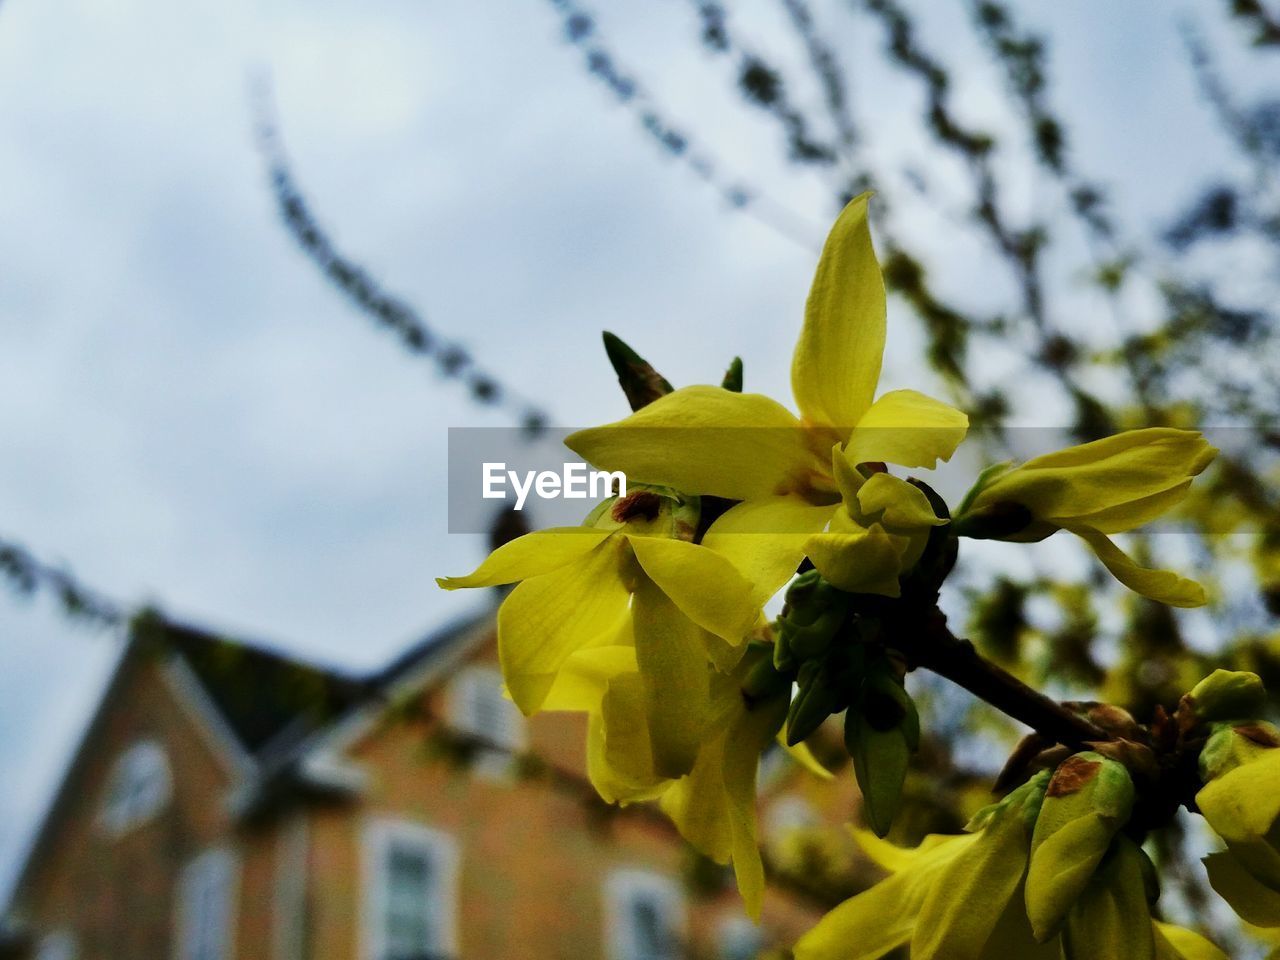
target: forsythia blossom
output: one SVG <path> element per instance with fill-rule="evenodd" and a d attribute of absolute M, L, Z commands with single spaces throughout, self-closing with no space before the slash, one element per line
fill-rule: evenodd
<path fill-rule="evenodd" d="M 1154 520 L 1178 504 L 1216 453 L 1197 432 L 1168 429 L 1138 430 L 984 472 L 954 515 L 930 485 L 889 471 L 933 467 L 951 457 L 969 428 L 966 414 L 914 390 L 877 393 L 886 335 L 885 288 L 872 246 L 865 194 L 847 205 L 830 233 L 818 265 L 790 370 L 797 415 L 767 396 L 741 393 L 741 365 L 736 361 L 724 386 L 671 386 L 615 336 L 605 343 L 635 412 L 619 422 L 574 433 L 566 444 L 597 467 L 627 474 L 629 494 L 602 502 L 581 526 L 531 533 L 496 549 L 471 575 L 438 580 L 444 589 L 514 585 L 498 613 L 499 656 L 508 691 L 522 712 L 571 711 L 587 715 L 587 773 L 596 791 L 609 802 L 657 801 L 689 842 L 715 861 L 732 864 L 749 913 L 760 916 L 765 874 L 756 839 L 755 782 L 760 753 L 777 737 L 816 769 L 802 742 L 834 716 L 840 717 L 871 834 L 858 833 L 861 844 L 893 875 L 838 907 L 796 946 L 796 960 L 874 960 L 909 944 L 912 958 L 946 960 L 1223 960 L 1221 952 L 1196 934 L 1152 920 L 1156 872 L 1140 845 L 1149 828 L 1190 799 L 1144 805 L 1143 789 L 1159 791 L 1199 763 L 1206 784 L 1195 799 L 1229 849 L 1209 862 L 1215 885 L 1250 918 L 1280 926 L 1280 853 L 1272 841 L 1280 808 L 1280 738 L 1257 720 L 1262 687 L 1244 675 L 1213 676 L 1185 698 L 1176 723 L 1163 713 L 1146 729 L 1132 721 L 1108 732 L 1040 696 L 1032 705 L 1056 719 L 1044 727 L 1068 746 L 1035 749 L 1010 782 L 1027 782 L 974 819 L 964 837 L 931 837 L 911 852 L 883 842 L 899 810 L 909 761 L 921 744 L 920 715 L 904 681 L 909 670 L 926 667 L 953 679 L 988 669 L 970 690 L 1028 696 L 949 631 L 937 600 L 964 537 L 1033 542 L 1064 529 L 1082 538 L 1117 579 L 1143 596 L 1183 607 L 1205 602 L 1200 586 L 1174 573 L 1141 568 L 1108 538 Z M 789 582 L 785 605 L 774 624 L 765 623 L 763 608 Z"/>
<path fill-rule="evenodd" d="M 1218 452 L 1197 432 L 1166 427 L 1131 431 L 1035 458 L 1018 466 L 1002 465 L 987 470 L 958 511 L 957 528 L 961 535 L 1027 542 L 1042 540 L 1062 528 L 1082 538 L 1117 579 L 1139 594 L 1176 606 L 1199 606 L 1206 601 L 1201 585 L 1168 571 L 1148 570 L 1135 563 L 1110 541 L 1108 535 L 1131 530 L 1158 518 L 1185 498 L 1193 478 L 1202 472 Z"/>
<path fill-rule="evenodd" d="M 795 960 L 877 960 L 899 947 L 909 946 L 912 960 L 1172 960 L 1226 960 L 1226 955 L 1196 933 L 1151 920 L 1148 903 L 1150 892 L 1144 877 L 1144 853 L 1127 837 L 1108 838 L 1103 856 L 1084 869 L 1063 864 L 1072 895 L 1063 898 L 1064 916 L 1049 930 L 1037 931 L 1027 915 L 1038 858 L 1053 856 L 1053 867 L 1065 851 L 1049 852 L 1035 841 L 1053 781 L 1046 771 L 976 817 L 965 836 L 929 836 L 916 850 L 903 850 L 860 831 L 855 835 L 869 856 L 890 873 L 890 877 L 836 908 L 796 944 Z"/>
<path fill-rule="evenodd" d="M 900 511 L 915 523 L 923 511 L 918 491 L 890 477 L 875 488 L 870 510 L 859 502 L 858 465 L 871 462 L 930 468 L 950 457 L 966 433 L 968 417 L 944 403 L 908 389 L 876 396 L 886 336 L 886 296 L 867 221 L 868 194 L 851 201 L 834 225 L 819 262 L 792 362 L 792 390 L 801 417 L 768 397 L 707 386 L 685 387 L 662 397 L 617 423 L 572 434 L 565 442 L 586 460 L 640 481 L 740 501 L 713 524 L 702 542 L 731 558 L 754 583 L 771 594 L 784 584 L 805 556 L 836 586 L 853 591 L 898 596 L 897 576 L 912 539 L 873 517 L 901 502 Z"/>

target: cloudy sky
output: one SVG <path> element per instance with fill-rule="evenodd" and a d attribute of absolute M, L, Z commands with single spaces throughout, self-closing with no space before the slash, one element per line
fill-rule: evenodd
<path fill-rule="evenodd" d="M 433 576 L 467 570 L 481 555 L 479 537 L 446 534 L 445 453 L 448 426 L 507 426 L 376 331 L 325 284 L 280 226 L 252 138 L 248 91 L 252 72 L 269 70 L 296 175 L 336 241 L 511 387 L 542 402 L 562 425 L 597 423 L 625 412 L 598 342 L 602 326 L 624 335 L 678 384 L 715 379 L 734 352 L 745 357 L 749 387 L 786 397 L 787 359 L 833 194 L 829 179 L 787 167 L 776 128 L 737 99 L 726 64 L 700 50 L 688 0 L 596 5 L 607 42 L 724 172 L 762 189 L 788 217 L 789 234 L 740 213 L 659 150 L 585 71 L 548 0 L 187 0 L 5 0 L 0 5 L 0 531 L 124 602 L 159 601 L 169 613 L 357 670 L 379 664 L 426 631 L 482 601 L 435 590 Z M 1114 187 L 1121 211 L 1138 236 L 1232 159 L 1212 118 L 1198 102 L 1177 26 L 1193 4 L 1087 2 L 1016 5 L 1054 37 L 1055 103 L 1070 121 L 1078 164 Z M 119 649 L 117 640 L 71 626 L 46 604 L 0 594 L 0 891 L 13 872 Z M 894 227 L 932 253 L 939 281 L 965 303 L 1006 293 L 979 269 L 984 250 L 957 229 L 962 171 L 933 154 L 918 127 L 919 87 L 877 62 L 881 30 L 836 0 L 813 4 L 827 35 L 855 67 L 854 105 L 881 167 L 924 172 L 938 202 L 906 208 Z M 956 3 L 931 5 L 923 40 L 954 63 L 961 115 L 1000 130 L 1012 114 Z M 786 64 L 802 57 L 774 2 L 732 4 L 744 38 Z M 894 305 L 885 387 L 918 382 L 917 333 Z M 1016 155 L 1008 160 L 1014 210 L 1059 203 Z M 1249 88 L 1266 82 L 1251 60 L 1231 54 L 1232 79 Z M 1240 48 L 1230 26 L 1203 22 L 1224 52 Z"/>

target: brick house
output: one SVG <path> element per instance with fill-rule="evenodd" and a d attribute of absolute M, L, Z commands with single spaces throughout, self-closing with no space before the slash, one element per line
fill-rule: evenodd
<path fill-rule="evenodd" d="M 442 630 L 372 676 L 350 676 L 159 620 L 143 621 L 126 650 L 33 844 L 8 909 L 8 956 L 42 960 L 665 960 L 743 960 L 793 940 L 829 906 L 793 884 L 770 883 L 762 929 L 748 923 L 725 871 L 694 856 L 667 821 L 647 805 L 611 809 L 597 801 L 584 775 L 582 718 L 549 713 L 526 721 L 502 695 L 491 611 Z M 762 763 L 762 831 L 766 839 L 798 826 L 847 820 L 854 799 L 848 777 L 822 782 L 777 752 Z"/>

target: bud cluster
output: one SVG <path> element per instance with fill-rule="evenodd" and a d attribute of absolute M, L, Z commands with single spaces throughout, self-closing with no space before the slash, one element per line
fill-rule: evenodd
<path fill-rule="evenodd" d="M 905 663 L 879 641 L 881 624 L 872 612 L 860 608 L 860 596 L 838 590 L 813 569 L 799 576 L 787 592 L 787 604 L 777 625 L 772 666 L 781 674 L 795 676 L 796 689 L 785 726 L 788 743 L 794 745 L 809 737 L 827 718 L 844 710 L 844 739 L 864 801 L 864 812 L 878 836 L 888 833 L 898 807 L 910 757 L 917 751 L 921 739 L 918 709 L 904 686 Z"/>

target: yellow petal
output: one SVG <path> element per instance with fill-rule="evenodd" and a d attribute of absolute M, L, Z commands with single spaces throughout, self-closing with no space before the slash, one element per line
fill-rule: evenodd
<path fill-rule="evenodd" d="M 655 771 L 647 721 L 648 692 L 639 673 L 624 673 L 610 680 L 600 711 L 601 744 L 597 765 L 591 772 L 593 785 L 607 802 L 626 803 L 658 795 L 668 782 Z"/>
<path fill-rule="evenodd" d="M 621 540 L 602 543 L 583 560 L 520 583 L 504 601 L 498 613 L 499 652 L 504 676 L 513 700 L 526 715 L 538 711 L 562 665 L 575 650 L 598 644 L 600 638 L 617 630 L 627 611 L 630 596 L 619 575 Z"/>
<path fill-rule="evenodd" d="M 1073 523 L 1089 526 L 1105 534 L 1111 534 L 1125 532 L 1154 521 L 1167 513 L 1183 500 L 1189 492 L 1192 480 L 1187 478 L 1181 483 L 1159 493 L 1129 502 L 1123 503 L 1072 519 Z"/>
<path fill-rule="evenodd" d="M 877 399 L 858 422 L 847 444 L 846 455 L 851 463 L 884 462 L 910 467 L 933 469 L 938 459 L 948 461 L 967 432 L 968 416 L 942 402 L 912 390 L 897 390 L 886 394 Z"/>
<path fill-rule="evenodd" d="M 724 761 L 724 780 L 733 838 L 733 862 L 737 883 L 747 914 L 758 922 L 761 916 L 765 877 L 756 836 L 756 784 L 759 756 L 781 727 L 786 715 L 787 703 L 785 699 L 779 699 L 743 712 L 727 732 Z"/>
<path fill-rule="evenodd" d="M 910 868 L 922 861 L 935 849 L 959 840 L 971 842 L 976 838 L 976 834 L 963 835 L 929 834 L 916 848 L 905 848 L 879 837 L 872 831 L 850 826 L 849 833 L 865 855 L 878 866 L 887 872 L 894 873 Z M 960 848 L 951 852 L 958 855 Z"/>
<path fill-rule="evenodd" d="M 1026 822 L 1020 814 L 997 816 L 981 834 L 942 869 L 923 902 L 911 943 L 911 957 L 915 960 L 981 960 L 986 946 L 1021 886 L 1030 844 Z"/>
<path fill-rule="evenodd" d="M 1061 936 L 1064 960 L 1155 960 L 1155 938 L 1147 901 L 1139 847 L 1123 835 L 1115 839 L 1115 848 L 1068 914 Z"/>
<path fill-rule="evenodd" d="M 646 713 L 655 771 L 662 777 L 676 779 L 692 770 L 704 735 L 709 706 L 709 677 L 700 628 L 685 616 L 655 583 L 642 576 L 636 586 L 632 611 L 637 661 L 646 694 Z"/>
<path fill-rule="evenodd" d="M 1086 516 L 1161 494 L 1199 474 L 1218 452 L 1197 432 L 1167 428 L 1152 428 L 1126 432 L 1038 457 L 1001 475 L 978 494 L 971 505 L 971 510 L 1001 501 L 1013 501 L 1027 507 L 1037 518 L 1056 520 Z"/>
<path fill-rule="evenodd" d="M 804 324 L 793 355 L 791 376 L 793 393 L 802 415 L 809 423 L 838 427 L 843 438 L 871 404 L 879 378 L 886 333 L 886 296 L 867 221 L 869 194 L 862 194 L 847 205 L 832 228 L 822 252 L 806 306 Z"/>
<path fill-rule="evenodd" d="M 977 956 L 983 960 L 1061 960 L 1060 948 L 1056 939 L 1042 944 L 1035 941 L 1019 893 L 1015 894 L 1006 907 L 983 949 Z"/>
<path fill-rule="evenodd" d="M 924 492 L 916 486 L 904 480 L 886 473 L 878 473 L 869 478 L 861 487 L 857 494 L 858 505 L 865 514 L 875 514 L 883 510 L 883 516 L 880 522 L 889 529 L 910 529 L 932 526 L 945 525 L 948 521 L 936 516 Z"/>
<path fill-rule="evenodd" d="M 851 523 L 840 529 L 818 534 L 810 538 L 806 544 L 806 553 L 823 576 L 839 589 L 855 593 L 869 593 L 892 597 L 900 596 L 899 574 L 901 556 L 907 544 L 904 538 L 890 536 L 877 523 L 868 529 L 856 528 Z"/>
<path fill-rule="evenodd" d="M 1207 601 L 1203 586 L 1172 571 L 1151 569 L 1140 566 L 1115 545 L 1106 535 L 1088 527 L 1065 523 L 1062 527 L 1084 539 L 1111 574 L 1128 588 L 1145 597 L 1178 607 L 1194 607 L 1204 605 Z"/>
<path fill-rule="evenodd" d="M 528 533 L 495 549 L 472 574 L 461 577 L 437 578 L 437 584 L 445 590 L 506 584 L 552 572 L 585 556 L 610 535 L 610 531 L 576 527 L 563 527 Z"/>
<path fill-rule="evenodd" d="M 599 712 L 609 681 L 624 673 L 633 673 L 637 671 L 635 647 L 613 644 L 576 651 L 568 658 L 556 676 L 542 706 L 543 710 L 550 711 Z"/>
<path fill-rule="evenodd" d="M 564 441 L 570 449 L 599 468 L 624 471 L 628 484 L 643 483 L 663 485 L 688 493 L 745 500 L 803 489 L 811 479 L 826 474 L 826 466 L 807 445 L 806 436 L 795 417 L 781 405 L 764 395 L 735 393 L 718 387 L 689 386 L 662 397 L 615 424 L 575 432 Z"/>
<path fill-rule="evenodd" d="M 1264 884 L 1245 868 L 1239 859 L 1230 852 L 1221 852 L 1207 856 L 1204 860 L 1211 886 L 1232 908 L 1245 921 L 1256 926 L 1270 928 L 1280 927 L 1280 893 Z"/>
<path fill-rule="evenodd" d="M 858 493 L 866 482 L 866 478 L 857 468 L 857 463 L 849 459 L 845 450 L 841 444 L 836 444 L 832 451 L 832 465 L 834 478 L 843 503 L 848 509 L 858 504 Z"/>
<path fill-rule="evenodd" d="M 810 749 L 803 741 L 794 745 L 786 744 L 785 727 L 779 733 L 776 739 L 778 744 L 804 769 L 823 780 L 834 780 L 834 774 L 819 762 Z"/>
<path fill-rule="evenodd" d="M 723 763 L 725 739 L 723 733 L 707 742 L 690 774 L 670 786 L 662 795 L 660 805 L 685 840 L 704 855 L 721 864 L 729 864 L 733 854 L 733 826 L 727 812 L 729 803 L 725 789 Z"/>
<path fill-rule="evenodd" d="M 1229 844 L 1245 844 L 1265 840 L 1280 815 L 1280 750 L 1266 750 L 1254 761 L 1245 763 L 1210 781 L 1196 794 L 1196 805 L 1211 827 Z"/>
<path fill-rule="evenodd" d="M 754 604 L 762 607 L 794 574 L 805 555 L 805 543 L 812 534 L 823 530 L 837 506 L 814 506 L 796 495 L 767 498 L 736 504 L 713 522 L 702 541 L 704 546 L 727 558 L 753 587 Z"/>
<path fill-rule="evenodd" d="M 796 944 L 794 951 L 795 960 L 878 960 L 892 950 L 908 943 L 925 899 L 940 869 L 966 849 L 977 839 L 977 835 L 945 837 L 945 842 L 931 844 L 924 852 L 902 851 L 912 855 L 902 870 L 843 903 L 830 912 Z"/>
<path fill-rule="evenodd" d="M 732 644 L 739 644 L 755 624 L 760 610 L 752 585 L 739 572 L 729 559 L 707 547 L 680 540 L 633 536 L 630 541 L 634 554 L 647 575 L 691 621 Z"/>
<path fill-rule="evenodd" d="M 1228 955 L 1206 938 L 1191 930 L 1158 921 L 1153 921 L 1154 926 L 1158 960 L 1229 960 Z"/>

